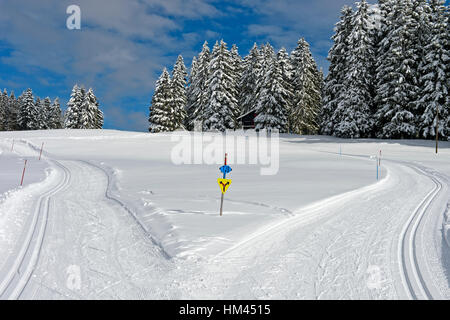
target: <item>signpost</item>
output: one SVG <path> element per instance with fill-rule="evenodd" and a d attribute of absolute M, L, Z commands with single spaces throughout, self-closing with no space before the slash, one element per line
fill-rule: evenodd
<path fill-rule="evenodd" d="M 21 184 L 20 184 L 22 187 L 24 178 L 26 168 L 27 160 L 25 160 L 24 165 L 22 176 L 21 180 Z"/>
<path fill-rule="evenodd" d="M 378 181 L 379 177 L 379 158 L 377 154 L 376 159 L 376 178 Z"/>
<path fill-rule="evenodd" d="M 380 177 L 382 177 L 382 173 L 381 160 L 381 154 L 382 156 L 381 150 L 379 150 L 379 154 L 378 163 L 380 170 L 379 168 L 380 172 Z"/>
<path fill-rule="evenodd" d="M 219 168 L 219 169 L 223 174 L 223 178 L 219 178 L 217 179 L 221 192 L 220 217 L 221 215 L 222 217 L 224 195 L 225 193 L 228 189 L 231 184 L 232 180 L 230 179 L 226 179 L 226 175 L 232 171 L 231 167 L 227 165 L 227 154 L 225 153 L 224 165 Z"/>
<path fill-rule="evenodd" d="M 436 126 L 435 130 L 436 140 L 436 151 L 435 149 L 436 154 L 438 153 L 438 149 L 439 133 L 439 111 L 438 104 L 436 104 Z"/>
<path fill-rule="evenodd" d="M 42 154 L 44 143 L 45 142 L 42 142 L 40 153 L 39 158 L 39 162 L 41 159 Z"/>

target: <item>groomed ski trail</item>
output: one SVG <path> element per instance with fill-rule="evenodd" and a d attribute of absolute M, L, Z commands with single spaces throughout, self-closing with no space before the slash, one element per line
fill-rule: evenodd
<path fill-rule="evenodd" d="M 70 178 L 70 172 L 64 167 L 56 162 L 52 162 L 54 166 L 58 168 L 59 174 L 62 178 L 51 188 L 43 193 L 37 200 L 35 209 L 29 218 L 22 236 L 19 240 L 18 246 L 16 250 L 17 254 L 10 256 L 5 267 L 10 269 L 0 283 L 0 300 L 13 299 L 18 299 L 29 281 L 38 261 L 42 246 L 48 221 L 48 215 L 50 211 L 50 204 L 53 196 L 64 189 L 68 185 Z"/>
<path fill-rule="evenodd" d="M 207 269 L 210 273 L 206 283 L 220 277 L 219 283 L 226 283 L 226 286 L 214 285 L 215 290 L 196 296 L 202 298 L 212 295 L 224 298 L 287 299 L 448 299 L 450 295 L 443 269 L 435 257 L 441 253 L 430 242 L 439 240 L 443 211 L 439 209 L 448 201 L 448 189 L 440 176 L 427 171 L 415 164 L 385 161 L 385 167 L 388 171 L 387 177 L 375 184 L 328 199 L 294 212 L 294 217 L 259 231 L 212 259 Z M 422 236 L 418 238 L 419 229 Z M 428 226 L 422 225 L 428 221 Z"/>
<path fill-rule="evenodd" d="M 168 259 L 167 255 L 126 206 L 108 193 L 110 178 L 106 171 L 87 162 L 72 160 L 52 160 L 65 174 L 58 185 L 42 197 L 44 205 L 37 206 L 40 218 L 32 232 L 39 241 L 24 241 L 17 257 L 16 268 L 11 268 L 11 276 L 1 282 L 4 288 L 2 298 L 43 299 L 178 299 L 209 299 L 213 297 L 235 299 L 386 299 L 420 298 L 449 299 L 448 287 L 442 284 L 442 267 L 436 263 L 437 247 L 430 242 L 436 241 L 442 216 L 441 207 L 448 199 L 448 187 L 442 176 L 416 164 L 386 160 L 387 177 L 375 184 L 321 201 L 293 212 L 293 216 L 256 232 L 215 257 L 209 258 Z M 17 258 L 25 251 L 24 259 Z"/>

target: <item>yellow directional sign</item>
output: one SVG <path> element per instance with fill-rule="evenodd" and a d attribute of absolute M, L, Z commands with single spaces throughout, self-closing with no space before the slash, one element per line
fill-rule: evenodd
<path fill-rule="evenodd" d="M 225 193 L 229 187 L 232 181 L 231 179 L 226 179 L 218 178 L 217 180 L 220 188 L 223 194 L 225 194 Z"/>

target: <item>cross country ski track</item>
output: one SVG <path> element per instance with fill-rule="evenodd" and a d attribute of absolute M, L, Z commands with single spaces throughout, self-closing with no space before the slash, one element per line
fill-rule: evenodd
<path fill-rule="evenodd" d="M 428 176 L 434 183 L 434 187 L 420 203 L 414 211 L 404 226 L 399 238 L 399 260 L 401 264 L 402 272 L 402 279 L 405 285 L 406 290 L 410 299 L 433 299 L 433 296 L 428 288 L 421 271 L 418 261 L 418 254 L 416 248 L 417 234 L 418 228 L 426 213 L 430 213 L 430 207 L 433 201 L 438 195 L 442 188 L 442 183 L 434 177 L 417 168 L 414 169 L 419 172 Z"/>
<path fill-rule="evenodd" d="M 96 164 L 80 160 L 48 160 L 58 171 L 61 179 L 37 198 L 35 210 L 26 225 L 15 255 L 9 258 L 4 278 L 0 280 L 0 299 L 60 298 L 71 299 L 97 298 L 116 299 L 125 293 L 131 298 L 186 298 L 201 299 L 215 297 L 237 299 L 261 298 L 296 299 L 437 299 L 448 298 L 448 288 L 436 286 L 436 272 L 441 266 L 430 264 L 428 255 L 424 253 L 429 244 L 424 242 L 436 241 L 437 230 L 428 230 L 439 226 L 443 213 L 438 210 L 440 201 L 448 201 L 448 186 L 442 175 L 415 163 L 384 159 L 385 177 L 374 184 L 320 201 L 299 209 L 279 222 L 257 230 L 218 255 L 194 262 L 170 258 L 160 243 L 152 237 L 151 231 L 123 201 L 111 194 L 111 173 Z M 83 270 L 83 287 L 77 291 L 67 287 L 65 268 L 54 266 L 57 259 L 62 266 L 80 265 Z M 137 262 L 143 249 L 147 251 L 144 261 Z M 36 151 L 36 147 L 26 141 L 20 141 Z M 417 190 L 417 195 L 413 191 L 416 186 L 428 185 Z M 70 217 L 64 217 L 63 212 L 71 212 Z M 137 239 L 132 243 L 127 243 L 131 237 Z M 60 241 L 70 242 L 68 248 Z M 358 155 L 343 155 L 354 157 L 369 157 Z"/>
<path fill-rule="evenodd" d="M 260 230 L 216 256 L 214 261 L 219 265 L 226 265 L 228 261 L 242 261 L 241 266 L 234 269 L 241 269 L 254 283 L 259 281 L 251 275 L 259 273 L 265 274 L 264 281 L 256 287 L 272 289 L 260 292 L 252 298 L 293 298 L 292 292 L 284 292 L 277 287 L 281 272 L 292 274 L 300 274 L 295 269 L 301 270 L 306 265 L 315 280 L 302 276 L 286 279 L 286 283 L 298 288 L 309 288 L 297 296 L 303 299 L 333 299 L 337 298 L 360 299 L 444 299 L 449 293 L 445 281 L 443 287 L 435 286 L 436 264 L 432 265 L 429 260 L 433 260 L 431 254 L 425 254 L 423 248 L 428 246 L 423 234 L 429 235 L 427 241 L 436 241 L 442 236 L 439 230 L 430 230 L 430 226 L 438 228 L 442 226 L 443 213 L 432 206 L 441 198 L 444 202 L 448 200 L 448 191 L 439 175 L 419 165 L 408 162 L 384 159 L 388 172 L 386 177 L 377 183 L 327 199 L 303 208 L 294 213 L 294 217 Z M 414 173 L 424 181 L 428 180 L 432 182 L 432 186 L 422 198 L 416 199 L 417 207 L 405 209 L 400 196 L 406 192 L 416 197 L 413 191 L 418 181 L 410 178 L 408 182 L 395 174 L 401 170 L 408 170 L 409 174 Z M 379 273 L 371 284 L 370 274 L 374 268 Z M 359 201 L 359 210 L 351 210 L 352 203 Z M 355 263 L 350 269 L 345 263 Z M 292 258 L 297 258 L 300 262 L 293 263 Z M 430 225 L 433 220 L 440 221 Z M 282 253 L 270 250 L 274 248 Z"/>
<path fill-rule="evenodd" d="M 70 179 L 70 171 L 55 160 L 50 162 L 62 172 L 62 179 L 54 186 L 40 195 L 37 200 L 35 209 L 28 221 L 28 226 L 23 234 L 22 241 L 16 251 L 17 255 L 11 257 L 10 261 L 6 265 L 10 268 L 5 277 L 0 283 L 0 299 L 4 300 L 9 299 L 18 299 L 27 285 L 38 261 L 46 231 L 48 220 L 48 216 L 51 209 L 51 201 L 53 196 L 59 192 L 63 191 L 68 186 Z"/>

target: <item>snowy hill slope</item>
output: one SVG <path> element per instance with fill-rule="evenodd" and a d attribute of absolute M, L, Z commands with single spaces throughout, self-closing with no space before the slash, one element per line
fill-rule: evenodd
<path fill-rule="evenodd" d="M 44 211 L 48 218 L 42 229 L 42 248 L 36 251 L 31 247 L 23 253 L 25 258 L 33 252 L 40 252 L 36 270 L 27 278 L 12 278 L 9 286 L 0 286 L 1 297 L 44 298 L 290 298 L 425 298 L 420 282 L 415 281 L 413 276 L 419 269 L 429 283 L 432 297 L 450 297 L 445 276 L 448 263 L 442 253 L 449 248 L 443 246 L 441 228 L 448 199 L 447 179 L 450 174 L 450 144 L 445 144 L 438 155 L 434 155 L 431 142 L 417 141 L 339 140 L 325 137 L 282 136 L 280 144 L 280 170 L 276 176 L 261 176 L 259 166 L 231 164 L 233 183 L 225 197 L 224 217 L 218 217 L 219 191 L 216 180 L 219 175 L 218 165 L 174 165 L 169 158 L 174 144 L 169 136 L 104 130 L 100 131 L 57 130 L 0 134 L 0 145 L 8 145 L 11 138 L 22 139 L 23 152 L 36 153 L 36 148 L 45 141 L 44 157 L 64 180 L 57 187 L 58 191 L 48 197 L 49 204 Z M 382 180 L 377 181 L 374 157 L 382 149 Z M 409 264 L 409 246 L 420 249 L 418 265 Z M 12 251 L 9 266 L 14 266 L 17 251 Z M 17 266 L 31 271 L 30 262 Z M 80 281 L 71 282 L 77 274 Z M 7 208 L 0 205 L 0 213 Z"/>
<path fill-rule="evenodd" d="M 200 253 L 210 247 L 210 252 L 217 252 L 230 245 L 250 230 L 279 219 L 284 219 L 291 216 L 295 210 L 307 204 L 375 182 L 373 167 L 369 161 L 353 158 L 341 162 L 337 155 L 309 151 L 288 142 L 281 145 L 280 171 L 274 176 L 261 176 L 259 165 L 232 165 L 233 184 L 225 198 L 225 213 L 223 218 L 218 217 L 220 193 L 216 180 L 220 175 L 219 164 L 209 165 L 176 165 L 171 162 L 170 152 L 175 145 L 170 135 L 155 135 L 110 131 L 58 131 L 52 132 L 24 133 L 24 138 L 37 147 L 45 141 L 45 154 L 58 159 L 72 159 L 88 161 L 106 170 L 111 180 L 111 191 L 125 201 L 142 220 L 171 255 L 188 255 L 194 252 Z M 340 182 L 330 186 L 329 180 Z"/>

